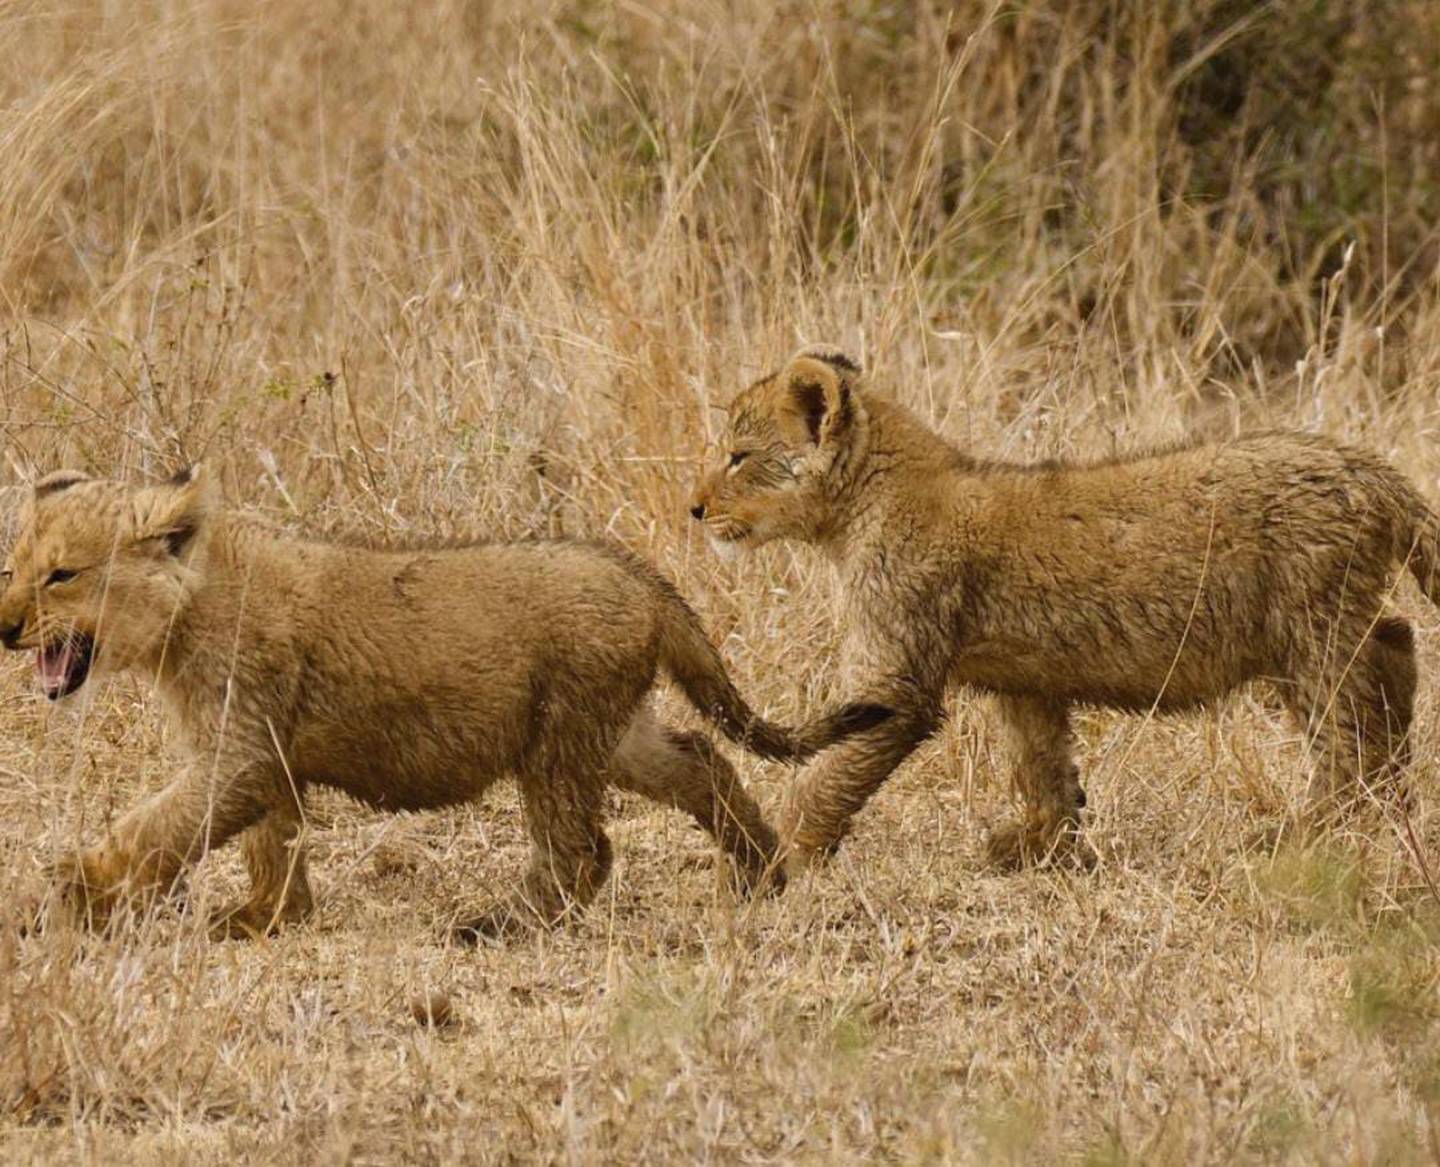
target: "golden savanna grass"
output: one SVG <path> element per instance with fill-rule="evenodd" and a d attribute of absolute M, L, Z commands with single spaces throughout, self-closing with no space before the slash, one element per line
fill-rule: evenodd
<path fill-rule="evenodd" d="M 308 529 L 385 537 L 610 533 L 656 561 L 694 602 L 748 697 L 789 721 L 847 694 L 831 666 L 840 616 L 828 572 L 813 556 L 776 547 L 732 566 L 711 559 L 683 508 L 728 396 L 806 341 L 842 344 L 931 424 L 988 457 L 1092 456 L 1178 438 L 1285 424 L 1370 446 L 1440 502 L 1440 285 L 1437 281 L 1440 17 L 1428 3 L 893 3 L 461 4 L 28 1 L 0 6 L 0 543 L 8 547 L 26 481 L 60 465 L 143 478 L 203 457 L 232 499 Z M 1258 842 L 1299 803 L 1302 743 L 1255 694 L 1183 719 L 1082 715 L 1078 743 L 1099 867 L 993 875 L 982 863 L 986 827 L 1012 815 L 988 704 L 962 697 L 943 732 L 878 797 L 832 864 L 763 903 L 734 904 L 707 841 L 676 814 L 617 803 L 615 876 L 581 925 L 503 948 L 454 949 L 446 926 L 505 885 L 526 854 L 513 794 L 447 814 L 386 818 L 322 796 L 311 818 L 317 917 L 269 942 L 211 944 L 204 913 L 240 890 L 234 849 L 203 865 L 185 913 L 161 912 L 112 937 L 18 936 L 19 902 L 51 862 L 168 777 L 167 730 L 143 686 L 111 683 L 49 708 L 19 656 L 0 664 L 0 1152 L 7 1161 L 727 1161 L 1425 1162 L 1440 1153 L 1440 748 L 1436 720 L 1440 617 L 1405 583 L 1395 603 L 1419 625 L 1416 810 L 1408 820 L 1363 817 L 1307 852 Z M 778 805 L 788 771 L 731 754 L 768 809 Z M 418 1025 L 411 1004 L 434 997 L 447 1024 Z"/>

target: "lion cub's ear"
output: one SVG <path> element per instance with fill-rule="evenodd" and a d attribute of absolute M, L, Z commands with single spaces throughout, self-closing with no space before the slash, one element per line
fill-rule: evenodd
<path fill-rule="evenodd" d="M 153 543 L 166 554 L 177 557 L 183 553 L 201 528 L 214 503 L 214 489 L 202 466 L 197 464 L 174 474 L 165 484 L 143 488 L 136 494 L 134 516 L 134 538 L 137 543 Z"/>
<path fill-rule="evenodd" d="M 798 352 L 795 359 L 806 358 L 817 360 L 831 365 L 845 375 L 859 377 L 863 371 L 861 363 L 840 349 L 829 345 L 820 344 L 807 347 Z"/>
<path fill-rule="evenodd" d="M 826 445 L 840 438 L 848 430 L 853 414 L 850 379 L 858 370 L 858 366 L 839 354 L 845 365 L 826 357 L 810 354 L 817 350 L 806 350 L 792 359 L 782 374 L 782 393 L 789 412 L 802 423 L 809 441 L 818 446 Z"/>
<path fill-rule="evenodd" d="M 49 473 L 35 482 L 33 489 L 33 497 L 37 501 L 50 495 L 56 494 L 76 484 L 90 480 L 90 476 L 82 472 L 74 470 L 63 469 Z"/>

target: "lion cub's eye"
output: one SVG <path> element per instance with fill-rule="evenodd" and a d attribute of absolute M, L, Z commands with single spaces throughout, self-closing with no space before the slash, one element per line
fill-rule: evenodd
<path fill-rule="evenodd" d="M 740 466 L 750 455 L 750 451 L 741 450 L 743 451 L 735 451 L 731 453 L 727 464 L 728 468 L 732 470 Z"/>
<path fill-rule="evenodd" d="M 73 570 L 58 568 L 50 573 L 45 582 L 47 586 L 51 586 L 65 583 L 75 578 L 78 573 Z"/>

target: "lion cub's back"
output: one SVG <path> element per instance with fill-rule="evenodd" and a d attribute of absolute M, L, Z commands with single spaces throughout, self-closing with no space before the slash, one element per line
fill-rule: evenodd
<path fill-rule="evenodd" d="M 363 639 L 414 660 L 436 652 L 446 656 L 500 653 L 511 657 L 563 646 L 573 650 L 590 641 L 603 641 L 616 651 L 652 641 L 656 607 L 650 589 L 625 552 L 608 546 L 559 540 L 379 551 L 340 547 L 326 570 L 321 593 L 334 603 L 329 615 L 356 629 Z"/>

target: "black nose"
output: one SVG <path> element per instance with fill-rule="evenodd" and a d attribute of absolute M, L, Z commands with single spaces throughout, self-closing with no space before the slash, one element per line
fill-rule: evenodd
<path fill-rule="evenodd" d="M 7 649 L 16 649 L 23 629 L 23 621 L 0 627 L 0 639 Z"/>
<path fill-rule="evenodd" d="M 704 503 L 697 503 L 690 508 L 690 513 L 695 520 L 703 520 L 705 516 L 706 510 Z"/>

